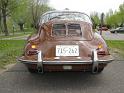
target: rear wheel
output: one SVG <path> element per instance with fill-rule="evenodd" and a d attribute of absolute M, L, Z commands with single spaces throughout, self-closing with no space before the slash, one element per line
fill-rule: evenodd
<path fill-rule="evenodd" d="M 115 33 L 115 31 L 111 31 L 111 33 Z"/>
<path fill-rule="evenodd" d="M 37 69 L 28 68 L 28 71 L 31 73 L 37 73 L 38 72 Z"/>
<path fill-rule="evenodd" d="M 98 68 L 98 71 L 95 73 L 94 74 L 91 70 L 91 73 L 96 75 L 97 74 L 103 73 L 101 72 L 104 70 L 104 66 L 103 68 Z"/>
<path fill-rule="evenodd" d="M 30 64 L 25 64 L 27 68 L 27 70 L 31 73 L 37 73 L 38 71 L 36 67 L 36 65 Z"/>
<path fill-rule="evenodd" d="M 98 73 L 100 73 L 105 69 L 103 68 L 99 68 L 98 71 Z"/>

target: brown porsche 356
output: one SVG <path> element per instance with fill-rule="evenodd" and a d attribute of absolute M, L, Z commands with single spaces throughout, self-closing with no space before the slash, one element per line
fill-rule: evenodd
<path fill-rule="evenodd" d="M 42 72 L 61 71 L 90 71 L 93 73 L 98 73 L 102 72 L 105 66 L 112 61 L 113 61 L 113 59 L 108 50 L 106 43 L 102 37 L 98 34 L 93 31 L 92 26 L 93 25 L 91 20 L 89 16 L 84 13 L 72 11 L 51 11 L 42 15 L 39 21 L 39 26 L 38 33 L 34 35 L 31 36 L 27 39 L 28 41 L 25 47 L 23 56 L 18 59 L 20 61 L 26 65 L 28 69 L 31 73 L 35 72 L 39 72 L 44 73 Z"/>

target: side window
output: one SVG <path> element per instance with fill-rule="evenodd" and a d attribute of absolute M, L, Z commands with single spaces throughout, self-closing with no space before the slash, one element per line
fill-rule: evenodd
<path fill-rule="evenodd" d="M 53 29 L 52 34 L 55 36 L 65 36 L 66 34 L 66 28 L 65 24 L 54 24 L 53 27 L 52 31 Z"/>
<path fill-rule="evenodd" d="M 68 24 L 68 35 L 71 36 L 82 36 L 82 34 L 80 24 Z"/>

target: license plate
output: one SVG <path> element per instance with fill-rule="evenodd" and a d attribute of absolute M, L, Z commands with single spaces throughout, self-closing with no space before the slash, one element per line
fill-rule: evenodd
<path fill-rule="evenodd" d="M 56 56 L 79 56 L 79 46 L 77 45 L 56 45 Z"/>
<path fill-rule="evenodd" d="M 72 68 L 72 66 L 63 66 L 63 69 L 66 70 L 71 70 Z"/>

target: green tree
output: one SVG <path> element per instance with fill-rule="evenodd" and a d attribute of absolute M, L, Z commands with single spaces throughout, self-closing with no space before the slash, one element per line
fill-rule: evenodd
<path fill-rule="evenodd" d="M 92 12 L 90 15 L 90 16 L 92 19 L 94 23 L 94 25 L 95 27 L 99 25 L 100 24 L 100 20 L 99 15 L 97 12 Z"/>
<path fill-rule="evenodd" d="M 11 15 L 12 11 L 16 6 L 17 4 L 17 0 L 0 0 L 0 6 L 2 18 L 3 23 L 2 21 L 3 25 L 3 30 L 5 34 L 5 36 L 8 36 L 9 34 L 7 23 L 7 17 Z"/>
<path fill-rule="evenodd" d="M 14 22 L 20 26 L 20 30 L 23 30 L 24 24 L 29 27 L 30 24 L 30 27 L 32 23 L 32 27 L 36 27 L 37 23 L 37 22 L 39 18 L 43 13 L 52 9 L 52 8 L 47 5 L 48 0 L 19 0 L 19 4 L 15 10 L 14 8 L 14 11 L 12 15 L 12 20 L 13 18 Z"/>
<path fill-rule="evenodd" d="M 124 26 L 124 3 L 119 6 L 119 11 L 115 11 L 114 13 L 111 9 L 106 15 L 105 21 L 107 25 L 108 24 L 110 26 L 115 28 L 116 27 L 120 26 Z"/>
<path fill-rule="evenodd" d="M 24 27 L 24 25 L 27 22 L 27 20 L 29 20 L 29 18 L 28 17 L 29 17 L 28 8 L 29 7 L 29 0 L 20 0 L 18 1 L 19 4 L 18 5 L 14 10 L 11 16 L 11 18 L 13 19 L 13 25 L 15 22 L 19 26 L 21 31 L 24 31 L 23 29 L 25 29 L 23 28 Z M 28 16 L 28 17 L 27 17 Z"/>
<path fill-rule="evenodd" d="M 30 28 L 28 27 L 31 26 L 32 23 L 32 27 L 35 27 L 39 18 L 40 15 L 47 11 L 53 9 L 47 5 L 48 0 L 19 0 L 18 3 L 19 3 L 18 5 L 14 10 L 11 16 L 12 20 L 13 18 L 13 23 L 15 23 L 19 26 L 21 31 L 25 31 L 23 30 L 24 28 L 23 29 L 24 25 L 26 28 Z"/>
<path fill-rule="evenodd" d="M 124 3 L 120 5 L 119 8 L 119 14 L 120 16 L 119 17 L 121 18 L 120 22 L 121 20 L 121 25 L 123 25 L 124 27 Z"/>
<path fill-rule="evenodd" d="M 2 32 L 2 12 L 0 7 L 0 32 Z"/>
<path fill-rule="evenodd" d="M 38 20 L 39 18 L 43 13 L 47 11 L 52 10 L 52 8 L 47 5 L 48 1 L 49 0 L 31 0 L 30 4 L 30 8 L 31 18 L 32 19 L 31 22 L 33 27 L 36 27 L 37 25 Z"/>

